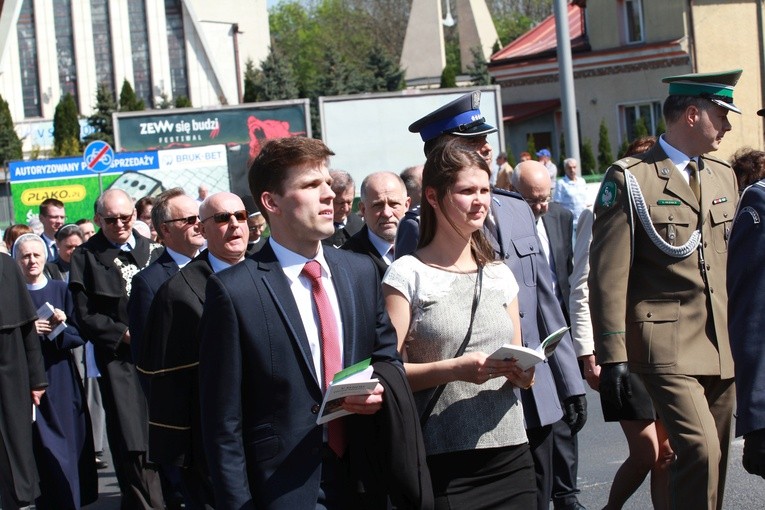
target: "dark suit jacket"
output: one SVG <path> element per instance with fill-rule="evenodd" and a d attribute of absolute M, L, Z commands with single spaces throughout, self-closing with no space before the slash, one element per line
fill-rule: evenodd
<path fill-rule="evenodd" d="M 558 288 L 562 296 L 562 304 L 567 321 L 570 325 L 569 312 L 569 305 L 570 287 L 569 278 L 573 270 L 573 215 L 569 210 L 557 203 L 550 203 L 548 212 L 541 218 L 550 242 L 551 253 L 554 261 Z"/>
<path fill-rule="evenodd" d="M 250 256 L 260 251 L 265 244 L 267 242 L 268 238 L 262 235 L 257 242 L 253 243 L 248 243 L 248 246 L 246 250 L 245 256 Z"/>
<path fill-rule="evenodd" d="M 203 441 L 215 491 L 216 506 L 229 509 L 314 509 L 319 489 L 322 461 L 323 428 L 316 423 L 322 392 L 298 309 L 287 280 L 269 243 L 259 252 L 227 270 L 209 277 L 205 305 L 200 327 L 201 341 L 199 370 Z M 324 255 L 331 270 L 343 321 L 344 367 L 370 357 L 374 360 L 398 360 L 396 333 L 385 310 L 378 274 L 369 258 L 339 250 L 325 249 Z"/>
<path fill-rule="evenodd" d="M 129 270 L 134 267 L 143 268 L 159 255 L 159 248 L 134 231 L 136 246 L 131 252 L 119 252 L 100 231 L 74 251 L 71 261 L 69 286 L 75 303 L 75 313 L 82 336 L 92 341 L 99 370 L 106 380 L 102 386 L 102 397 L 109 400 L 108 406 L 116 412 L 125 449 L 132 451 L 145 451 L 147 446 L 147 408 L 145 399 L 139 383 L 129 346 L 120 340 L 128 326 L 129 322 L 127 308 L 128 297 L 126 276 L 132 276 Z M 117 258 L 130 262 L 126 266 L 114 262 Z"/>
<path fill-rule="evenodd" d="M 388 265 L 381 256 L 369 239 L 369 230 L 367 225 L 364 225 L 361 230 L 350 238 L 346 243 L 341 246 L 341 249 L 350 251 L 364 255 L 368 255 L 374 262 L 377 268 L 381 281 L 388 267 Z"/>
<path fill-rule="evenodd" d="M 765 344 L 761 335 L 765 327 L 765 316 L 762 312 L 765 301 L 765 224 L 765 181 L 760 181 L 747 189 L 742 196 L 730 236 L 727 266 L 728 308 L 728 325 L 731 349 L 734 360 L 737 404 L 736 437 L 765 427 Z"/>
<path fill-rule="evenodd" d="M 518 299 L 523 345 L 535 349 L 548 334 L 566 325 L 561 308 L 552 290 L 550 270 L 540 248 L 533 213 L 519 194 L 494 188 L 492 196 L 492 213 L 497 229 L 486 227 L 485 231 L 500 257 L 512 271 L 519 286 Z M 551 424 L 561 419 L 562 415 L 561 401 L 571 396 L 584 394 L 585 392 L 570 336 L 567 334 L 547 362 L 538 364 L 535 369 L 535 385 L 529 390 L 521 390 L 527 428 L 535 428 Z"/>
<path fill-rule="evenodd" d="M 322 241 L 325 246 L 333 246 L 337 248 L 341 247 L 346 242 L 354 235 L 359 232 L 364 225 L 365 225 L 363 220 L 357 213 L 352 212 L 347 216 L 346 225 L 342 228 L 337 229 L 333 235 Z"/>
<path fill-rule="evenodd" d="M 201 447 L 198 382 L 199 344 L 198 330 L 204 303 L 206 281 L 213 272 L 209 262 L 208 251 L 204 251 L 163 284 L 158 290 L 148 314 L 140 361 L 137 365 L 140 372 L 150 378 L 149 413 L 149 456 L 152 461 L 161 464 L 188 466 L 205 462 Z"/>
<path fill-rule="evenodd" d="M 131 338 L 130 348 L 135 364 L 139 366 L 146 323 L 151 305 L 157 291 L 164 282 L 179 271 L 179 267 L 167 251 L 163 250 L 159 258 L 134 276 L 132 280 L 132 288 L 128 304 L 129 323 Z M 141 376 L 145 391 L 146 389 L 145 382 Z"/>

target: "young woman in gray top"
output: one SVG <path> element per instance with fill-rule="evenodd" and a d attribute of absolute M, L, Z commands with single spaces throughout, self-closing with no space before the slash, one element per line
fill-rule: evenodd
<path fill-rule="evenodd" d="M 533 381 L 533 368 L 523 372 L 514 362 L 488 359 L 489 354 L 505 343 L 520 343 L 520 324 L 517 299 L 518 286 L 511 272 L 504 264 L 494 261 L 494 251 L 483 236 L 482 228 L 490 207 L 489 167 L 477 153 L 465 147 L 459 139 L 452 138 L 441 143 L 431 151 L 424 169 L 420 240 L 417 251 L 393 262 L 383 280 L 387 308 L 398 335 L 399 347 L 421 414 L 439 385 L 446 384 L 423 429 L 436 500 L 436 508 L 482 509 L 532 508 L 536 503 L 533 463 L 524 429 L 522 405 L 513 387 L 529 388 Z M 470 326 L 472 305 L 478 280 L 481 289 L 467 349 L 460 357 L 454 357 Z"/>

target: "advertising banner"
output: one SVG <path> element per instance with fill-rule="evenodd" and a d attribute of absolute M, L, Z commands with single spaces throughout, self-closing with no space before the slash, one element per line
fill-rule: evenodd
<path fill-rule="evenodd" d="M 246 176 L 249 162 L 259 153 L 262 143 L 267 139 L 291 136 L 310 136 L 309 104 L 307 99 L 264 103 L 257 103 L 212 109 L 202 108 L 118 113 L 114 114 L 115 143 L 118 151 L 139 151 L 199 147 L 215 144 L 223 144 L 226 148 L 231 190 L 241 195 L 249 194 Z"/>
<path fill-rule="evenodd" d="M 103 189 L 118 188 L 125 190 L 135 201 L 145 196 L 156 196 L 163 191 L 175 187 L 181 187 L 190 195 L 195 197 L 200 184 L 206 184 L 211 193 L 230 190 L 225 145 L 157 151 L 116 153 L 110 168 L 101 174 Z M 64 202 L 68 222 L 74 222 L 81 218 L 92 218 L 94 214 L 94 203 L 99 194 L 98 174 L 91 170 L 81 157 L 11 162 L 9 166 L 14 215 L 14 223 L 34 223 L 37 219 L 40 203 L 49 198 L 55 198 Z"/>

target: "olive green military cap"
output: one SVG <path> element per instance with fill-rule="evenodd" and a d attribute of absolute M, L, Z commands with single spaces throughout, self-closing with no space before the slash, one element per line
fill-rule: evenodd
<path fill-rule="evenodd" d="M 742 73 L 741 69 L 715 73 L 698 73 L 681 75 L 663 78 L 662 82 L 669 84 L 669 95 L 689 96 L 706 98 L 720 106 L 736 113 L 742 113 L 733 102 L 733 90 Z"/>

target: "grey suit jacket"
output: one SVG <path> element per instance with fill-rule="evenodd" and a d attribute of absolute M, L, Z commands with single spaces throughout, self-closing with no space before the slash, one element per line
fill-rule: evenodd
<path fill-rule="evenodd" d="M 573 246 L 572 242 L 573 232 L 573 215 L 569 210 L 557 203 L 550 203 L 548 212 L 541 218 L 548 236 L 556 274 L 556 284 L 562 296 L 562 304 L 566 319 L 570 324 L 569 313 L 569 305 L 570 287 L 569 278 L 573 270 Z"/>
<path fill-rule="evenodd" d="M 487 224 L 485 231 L 500 257 L 515 275 L 520 290 L 518 298 L 523 344 L 531 348 L 537 347 L 543 338 L 566 324 L 562 311 L 552 289 L 549 267 L 541 250 L 531 210 L 519 194 L 494 188 L 492 196 L 492 214 L 494 226 Z M 535 385 L 529 390 L 521 390 L 527 429 L 551 424 L 561 419 L 562 413 L 561 401 L 571 396 L 585 394 L 584 387 L 570 337 L 568 333 L 547 362 L 538 364 L 535 371 Z"/>

